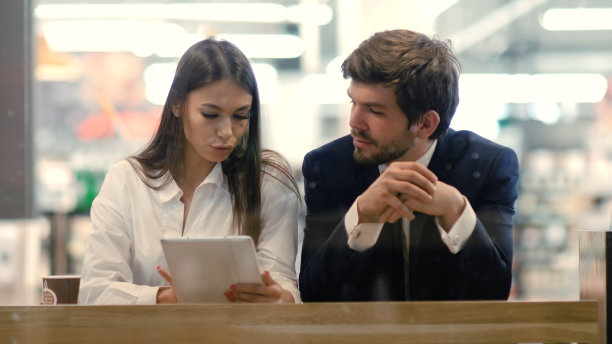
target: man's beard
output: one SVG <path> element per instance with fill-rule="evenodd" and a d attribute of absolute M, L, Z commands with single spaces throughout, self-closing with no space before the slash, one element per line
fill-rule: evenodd
<path fill-rule="evenodd" d="M 387 144 L 381 145 L 376 141 L 372 139 L 365 133 L 361 131 L 352 130 L 351 135 L 374 145 L 377 149 L 372 156 L 365 156 L 361 150 L 356 147 L 353 153 L 353 157 L 358 164 L 365 165 L 388 163 L 397 159 L 404 155 L 415 145 L 414 140 L 414 136 L 411 132 L 407 131 L 405 136 L 395 138 Z"/>

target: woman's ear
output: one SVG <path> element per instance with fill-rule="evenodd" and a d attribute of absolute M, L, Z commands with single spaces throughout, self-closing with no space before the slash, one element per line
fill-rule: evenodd
<path fill-rule="evenodd" d="M 173 113 L 175 117 L 180 118 L 180 106 L 177 104 L 173 104 L 172 107 L 172 113 Z"/>
<path fill-rule="evenodd" d="M 423 114 L 419 120 L 417 124 L 417 128 L 416 135 L 419 138 L 424 139 L 428 139 L 433 133 L 437 128 L 440 122 L 440 118 L 437 112 L 433 110 L 429 110 Z"/>

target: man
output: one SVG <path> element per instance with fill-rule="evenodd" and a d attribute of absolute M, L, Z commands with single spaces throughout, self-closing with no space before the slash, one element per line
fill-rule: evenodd
<path fill-rule="evenodd" d="M 347 93 L 352 101 L 350 121 L 351 133 L 305 155 L 302 169 L 305 180 L 306 217 L 299 284 L 303 301 L 454 300 L 477 299 L 508 299 L 511 282 L 512 250 L 512 219 L 517 196 L 518 162 L 515 152 L 468 131 L 455 131 L 448 128 L 458 103 L 459 63 L 446 43 L 409 30 L 378 32 L 362 43 L 342 64 L 343 76 L 352 80 Z"/>

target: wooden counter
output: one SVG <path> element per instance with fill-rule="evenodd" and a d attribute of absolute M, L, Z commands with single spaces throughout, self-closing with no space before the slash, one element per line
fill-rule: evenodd
<path fill-rule="evenodd" d="M 101 306 L 0 306 L 0 342 L 7 343 L 207 343 L 214 342 L 235 343 L 389 343 L 393 342 L 412 343 L 515 343 L 519 342 L 566 343 L 570 342 L 599 343 L 599 335 L 597 303 L 593 301 L 569 302 L 401 302 L 379 303 L 321 303 L 298 305 L 233 305 Z"/>

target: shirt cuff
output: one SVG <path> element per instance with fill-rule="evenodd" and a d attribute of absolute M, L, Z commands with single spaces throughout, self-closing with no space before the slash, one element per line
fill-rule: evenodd
<path fill-rule="evenodd" d="M 366 223 L 358 224 L 357 202 L 359 198 L 357 198 L 345 215 L 344 222 L 347 233 L 348 239 L 347 243 L 350 248 L 359 252 L 362 252 L 372 247 L 377 241 L 384 224 L 382 223 Z"/>
<path fill-rule="evenodd" d="M 153 304 L 157 304 L 157 297 L 158 291 L 160 287 L 142 286 L 141 285 L 142 290 L 140 290 L 140 292 L 137 298 L 137 304 L 143 304 L 148 305 Z"/>
<path fill-rule="evenodd" d="M 440 224 L 437 216 L 434 218 L 442 240 L 446 245 L 451 253 L 456 254 L 462 249 L 474 230 L 476 225 L 477 219 L 476 215 L 470 203 L 465 196 L 463 196 L 465 204 L 464 210 L 463 211 L 458 219 L 447 233 Z"/>

